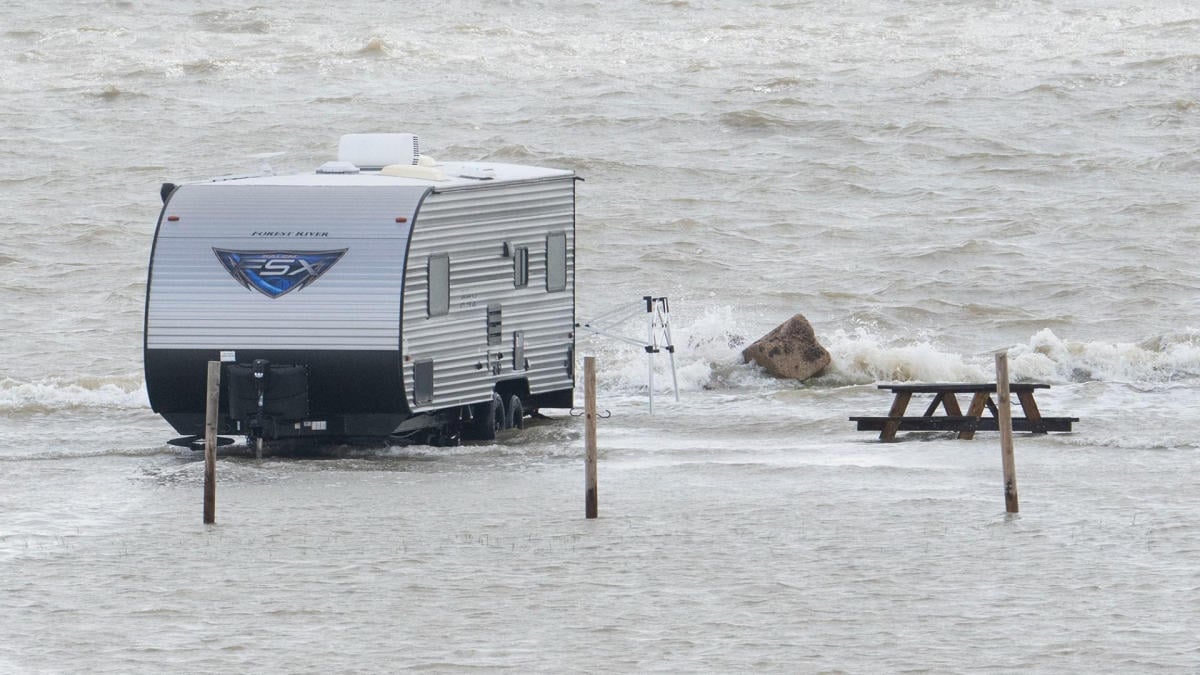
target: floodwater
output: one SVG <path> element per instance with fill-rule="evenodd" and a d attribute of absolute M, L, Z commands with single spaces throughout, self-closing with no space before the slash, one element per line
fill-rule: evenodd
<path fill-rule="evenodd" d="M 0 7 L 0 319 L 0 671 L 19 673 L 500 671 L 581 672 L 1199 672 L 1200 662 L 1200 498 L 1194 471 L 1200 447 L 1200 281 L 1195 186 L 1200 175 L 1200 10 L 1184 2 L 622 2 L 313 5 L 46 3 Z M 333 156 L 341 132 L 414 131 L 434 158 L 523 162 L 577 171 L 579 317 L 630 308 L 629 336 L 647 332 L 636 310 L 644 295 L 670 296 L 681 400 L 673 400 L 667 361 L 655 361 L 654 415 L 648 414 L 646 356 L 630 346 L 589 336 L 578 347 L 599 360 L 600 519 L 583 519 L 582 420 L 562 410 L 490 445 L 330 449 L 322 456 L 268 456 L 261 462 L 236 447 L 218 460 L 217 525 L 202 525 L 203 461 L 164 442 L 175 434 L 148 407 L 140 364 L 145 273 L 162 184 L 258 170 L 308 171 Z M 1037 398 L 1044 415 L 1080 417 L 1072 434 L 1015 435 L 1020 514 L 1005 514 L 998 435 L 909 434 L 883 445 L 846 418 L 885 413 L 891 399 L 877 382 L 988 381 L 995 351 L 1008 349 L 1013 377 L 1052 385 Z M 775 380 L 740 362 L 740 347 L 799 311 L 834 356 L 830 372 L 805 384 Z"/>

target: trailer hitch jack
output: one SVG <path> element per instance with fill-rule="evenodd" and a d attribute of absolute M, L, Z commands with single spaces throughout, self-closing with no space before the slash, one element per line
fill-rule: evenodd
<path fill-rule="evenodd" d="M 257 393 L 257 410 L 253 419 L 249 425 L 255 438 L 255 446 L 256 460 L 262 460 L 263 438 L 263 433 L 265 425 L 265 392 L 270 369 L 270 361 L 263 359 L 254 359 L 252 366 L 252 371 Z"/>

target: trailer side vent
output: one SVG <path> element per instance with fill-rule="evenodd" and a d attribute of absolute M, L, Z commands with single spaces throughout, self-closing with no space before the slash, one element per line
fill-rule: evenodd
<path fill-rule="evenodd" d="M 433 398 L 434 378 L 434 362 L 431 358 L 414 361 L 413 366 L 414 388 L 414 403 L 419 405 L 432 402 Z"/>
<path fill-rule="evenodd" d="M 515 248 L 515 253 L 513 257 L 514 265 L 514 288 L 523 288 L 528 286 L 529 278 L 529 249 L 526 245 Z"/>
<path fill-rule="evenodd" d="M 491 346 L 500 344 L 502 337 L 502 326 L 501 305 L 498 303 L 492 303 L 487 306 L 487 344 Z"/>
<path fill-rule="evenodd" d="M 525 348 L 524 331 L 513 331 L 513 371 L 519 371 L 527 369 L 527 362 L 525 358 Z"/>

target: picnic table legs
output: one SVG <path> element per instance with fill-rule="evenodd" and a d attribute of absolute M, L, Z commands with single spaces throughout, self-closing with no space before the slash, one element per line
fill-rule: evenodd
<path fill-rule="evenodd" d="M 939 392 L 924 413 L 923 417 L 932 417 L 940 404 L 944 408 L 948 416 L 958 417 L 962 414 L 955 395 L 953 392 Z"/>
<path fill-rule="evenodd" d="M 882 389 L 891 389 L 895 397 L 886 417 L 850 417 L 851 421 L 856 421 L 860 431 L 879 430 L 880 441 L 894 441 L 900 429 L 922 431 L 956 431 L 958 439 L 973 439 L 977 430 L 998 430 L 1000 416 L 994 394 L 999 387 L 986 384 L 951 384 L 922 385 L 878 385 Z M 1016 394 L 1025 416 L 1011 419 L 1015 428 L 1043 435 L 1049 431 L 1071 431 L 1071 422 L 1077 422 L 1078 418 L 1057 417 L 1043 418 L 1034 399 L 1034 389 L 1047 388 L 1045 384 L 1009 384 L 1009 395 Z M 904 417 L 914 393 L 931 393 L 935 396 L 919 417 Z M 956 397 L 958 393 L 973 394 L 965 416 Z M 945 408 L 945 417 L 937 415 L 939 408 Z"/>
<path fill-rule="evenodd" d="M 912 395 L 911 392 L 900 391 L 896 393 L 892 406 L 880 434 L 880 441 L 890 441 L 894 440 Z M 933 417 L 939 405 L 945 408 L 947 416 L 958 417 L 962 415 L 957 399 L 953 392 L 942 392 L 937 394 L 923 414 L 924 417 Z"/>
<path fill-rule="evenodd" d="M 881 441 L 893 441 L 898 430 L 903 416 L 906 410 L 912 395 L 911 392 L 901 391 L 896 393 L 894 401 L 888 414 L 888 419 L 884 424 L 879 437 Z"/>
<path fill-rule="evenodd" d="M 972 400 L 967 412 L 967 416 L 981 418 L 985 407 L 990 407 L 986 404 L 990 403 L 990 393 L 985 391 L 974 392 Z M 971 430 L 969 431 L 960 431 L 958 437 L 959 439 L 968 440 L 973 439 L 975 431 Z"/>
<path fill-rule="evenodd" d="M 1033 433 L 1047 433 L 1042 423 L 1040 412 L 1034 399 L 1032 391 L 1019 391 L 1017 395 L 1027 420 Z"/>
<path fill-rule="evenodd" d="M 947 416 L 956 417 L 961 417 L 962 413 L 955 394 L 952 392 L 940 392 L 935 397 L 933 401 L 926 410 L 924 416 L 929 417 L 933 416 L 939 404 L 944 408 Z M 971 438 L 974 432 L 969 432 L 963 431 L 959 433 L 959 438 Z"/>

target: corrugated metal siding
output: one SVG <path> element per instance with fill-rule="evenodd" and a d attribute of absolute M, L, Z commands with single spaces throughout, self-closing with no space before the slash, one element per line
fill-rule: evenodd
<path fill-rule="evenodd" d="M 527 377 L 532 394 L 572 388 L 567 364 L 574 326 L 574 178 L 568 177 L 540 182 L 491 186 L 431 194 L 424 202 L 414 226 L 405 281 L 403 318 L 406 388 L 412 392 L 412 360 L 434 358 L 434 400 L 426 408 L 438 408 L 487 400 L 496 381 Z M 427 318 L 427 258 L 442 252 L 450 256 L 450 314 Z M 563 231 L 567 239 L 567 284 L 564 291 L 546 292 L 546 234 Z M 529 284 L 523 288 L 514 288 L 514 257 L 503 255 L 505 241 L 512 247 L 529 247 Z M 487 305 L 499 302 L 502 306 L 502 337 L 499 345 L 487 345 Z M 524 331 L 526 371 L 513 370 L 513 331 Z M 501 354 L 501 373 L 494 376 L 487 366 L 496 354 Z"/>
<path fill-rule="evenodd" d="M 413 187 L 375 187 L 252 186 L 220 183 L 181 186 L 171 198 L 164 215 L 180 217 L 178 222 L 161 222 L 152 262 L 146 322 L 146 342 L 149 349 L 397 350 L 399 345 L 399 313 L 407 239 L 417 206 L 427 190 Z M 246 287 L 233 277 L 213 252 L 213 247 L 244 251 L 321 251 L 347 249 L 343 257 L 311 285 L 273 299 Z M 396 223 L 397 216 L 407 218 L 407 223 Z"/>

